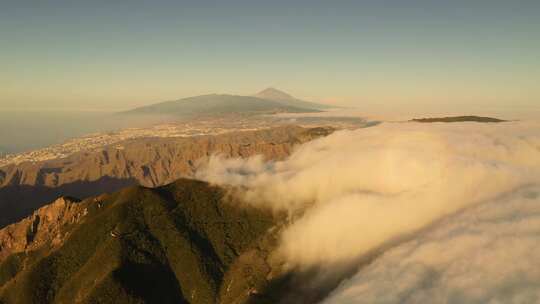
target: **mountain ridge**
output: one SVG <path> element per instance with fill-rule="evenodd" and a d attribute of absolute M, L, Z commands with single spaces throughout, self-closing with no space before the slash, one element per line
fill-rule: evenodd
<path fill-rule="evenodd" d="M 139 186 L 129 187 L 117 192 L 75 203 L 56 202 L 37 211 L 36 214 L 44 214 L 44 210 L 54 208 L 61 214 L 68 203 L 73 212 L 65 224 L 58 223 L 53 229 L 49 239 L 42 238 L 39 245 L 12 252 L 9 256 L 0 259 L 0 303 L 194 303 L 274 303 L 273 299 L 260 293 L 272 278 L 268 276 L 274 267 L 268 256 L 276 245 L 275 232 L 268 230 L 280 220 L 269 212 L 259 210 L 240 204 L 227 194 L 226 189 L 195 180 L 181 179 L 168 185 L 153 189 Z M 47 226 L 37 224 L 35 234 L 48 233 Z M 53 237 L 56 233 L 63 236 L 53 247 Z M 24 231 L 25 225 L 18 230 Z"/>
<path fill-rule="evenodd" d="M 507 122 L 507 120 L 498 119 L 498 118 L 489 117 L 481 116 L 469 115 L 467 116 L 460 116 L 440 117 L 418 118 L 416 118 L 409 121 L 413 121 L 411 122 L 428 123 L 441 122 L 445 123 L 460 122 L 471 122 L 490 123 L 494 123 Z"/>
<path fill-rule="evenodd" d="M 286 126 L 269 129 L 227 133 L 219 135 L 182 138 L 154 138 L 131 140 L 122 143 L 123 149 L 118 149 L 116 145 L 106 147 L 98 151 L 77 153 L 66 158 L 39 162 L 31 162 L 0 167 L 0 228 L 28 216 L 36 209 L 60 196 L 68 195 L 82 199 L 105 192 L 113 192 L 130 185 L 139 184 L 150 187 L 163 185 L 185 176 L 190 176 L 199 164 L 212 154 L 219 153 L 227 157 L 247 157 L 260 154 L 266 158 L 276 160 L 284 158 L 290 154 L 294 146 L 332 133 L 334 128 L 305 128 L 293 126 Z"/>
<path fill-rule="evenodd" d="M 297 99 L 285 92 L 280 90 L 273 87 L 269 87 L 265 89 L 252 96 L 273 100 L 284 100 L 291 99 L 289 100 Z"/>
<path fill-rule="evenodd" d="M 177 100 L 167 101 L 140 107 L 124 112 L 120 112 L 120 114 L 163 114 L 187 118 L 198 117 L 233 115 L 253 115 L 283 113 L 302 113 L 319 112 L 316 109 L 304 108 L 298 105 L 292 104 L 288 104 L 274 100 L 260 98 L 255 96 L 248 96 L 225 94 L 208 94 L 184 98 Z"/>
<path fill-rule="evenodd" d="M 302 100 L 298 99 L 287 93 L 273 87 L 269 87 L 253 95 L 253 96 L 258 97 L 264 99 L 276 101 L 289 106 L 305 108 L 317 110 L 325 110 L 333 108 L 337 108 L 337 107 L 329 105 L 312 102 Z"/>

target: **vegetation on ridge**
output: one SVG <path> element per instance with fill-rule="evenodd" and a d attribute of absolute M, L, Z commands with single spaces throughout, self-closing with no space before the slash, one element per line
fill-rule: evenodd
<path fill-rule="evenodd" d="M 225 190 L 199 181 L 183 179 L 169 185 L 158 188 L 131 187 L 111 195 L 103 196 L 103 201 L 86 200 L 79 204 L 87 204 L 88 212 L 81 222 L 63 227 L 69 235 L 60 248 L 34 254 L 16 254 L 3 261 L 0 266 L 0 303 L 238 303 L 246 303 L 257 286 L 264 283 L 265 277 L 270 271 L 265 255 L 270 250 L 260 250 L 264 247 L 272 246 L 272 241 L 268 241 L 268 229 L 274 225 L 275 220 L 271 215 L 263 211 L 246 207 L 240 208 L 226 196 Z"/>

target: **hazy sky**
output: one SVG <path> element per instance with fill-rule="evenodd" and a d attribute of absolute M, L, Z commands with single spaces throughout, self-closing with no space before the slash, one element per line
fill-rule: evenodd
<path fill-rule="evenodd" d="M 378 104 L 388 107 L 477 105 L 534 107 L 540 105 L 540 1 L 499 0 L 473 1 L 383 1 L 281 1 L 204 1 L 72 1 L 19 1 L 1 0 L 0 5 L 0 109 L 17 108 L 120 109 L 193 95 L 217 92 L 248 94 L 272 85 L 302 98 L 358 106 Z"/>

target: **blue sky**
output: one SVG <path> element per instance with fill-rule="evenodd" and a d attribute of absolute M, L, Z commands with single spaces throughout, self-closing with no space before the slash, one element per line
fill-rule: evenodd
<path fill-rule="evenodd" d="M 0 10 L 0 108 L 120 109 L 193 95 L 216 92 L 221 93 L 250 94 L 269 86 L 278 87 L 302 98 L 361 107 L 366 104 L 405 107 L 462 105 L 533 106 L 540 104 L 540 1 L 284 1 L 170 1 L 1 1 Z"/>

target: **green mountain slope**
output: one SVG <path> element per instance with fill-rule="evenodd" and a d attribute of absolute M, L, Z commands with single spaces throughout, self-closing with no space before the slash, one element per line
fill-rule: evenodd
<path fill-rule="evenodd" d="M 72 222 L 62 224 L 58 233 L 36 250 L 32 251 L 15 253 L 0 262 L 0 303 L 225 303 L 249 303 L 255 297 L 265 300 L 255 291 L 265 288 L 271 268 L 268 262 L 268 254 L 275 245 L 274 235 L 268 230 L 276 224 L 276 218 L 269 213 L 243 206 L 227 195 L 225 190 L 199 181 L 182 179 L 174 183 L 158 188 L 130 187 L 116 193 L 86 200 L 70 207 L 85 211 L 78 213 Z M 53 239 L 62 239 L 61 243 L 53 247 Z"/>
<path fill-rule="evenodd" d="M 124 114 L 158 114 L 173 115 L 183 117 L 212 116 L 229 115 L 233 114 L 238 115 L 261 114 L 267 114 L 289 112 L 295 113 L 308 112 L 316 112 L 318 110 L 291 105 L 287 105 L 276 101 L 250 96 L 246 96 L 219 94 L 212 94 L 208 95 L 196 96 L 173 101 L 169 101 L 147 106 L 137 108 L 123 113 Z"/>

